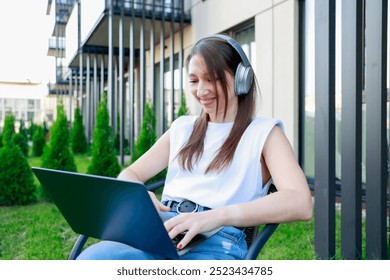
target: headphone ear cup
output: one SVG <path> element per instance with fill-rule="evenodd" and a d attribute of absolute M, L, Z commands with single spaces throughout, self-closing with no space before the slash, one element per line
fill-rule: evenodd
<path fill-rule="evenodd" d="M 243 95 L 248 94 L 252 86 L 254 75 L 253 69 L 250 65 L 245 67 L 240 63 L 236 69 L 234 85 L 236 95 Z"/>

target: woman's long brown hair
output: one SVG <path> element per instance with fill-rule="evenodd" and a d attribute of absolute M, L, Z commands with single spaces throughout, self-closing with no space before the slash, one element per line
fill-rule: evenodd
<path fill-rule="evenodd" d="M 226 117 L 228 95 L 226 70 L 234 77 L 235 72 L 238 65 L 242 60 L 236 50 L 223 40 L 219 38 L 210 37 L 200 40 L 195 44 L 187 58 L 186 63 L 187 69 L 190 60 L 193 56 L 198 55 L 202 56 L 207 66 L 208 73 L 212 81 L 214 81 L 214 89 L 216 90 L 216 78 L 217 76 L 222 87 L 223 93 L 225 99 L 224 118 Z M 255 109 L 255 98 L 257 86 L 256 79 L 254 79 L 252 86 L 248 94 L 238 96 L 238 107 L 233 126 L 229 135 L 204 173 L 215 172 L 219 172 L 227 168 L 233 160 L 234 154 L 242 135 L 252 120 Z M 202 110 L 201 114 L 196 121 L 191 135 L 188 141 L 179 152 L 178 157 L 181 168 L 191 171 L 196 163 L 201 157 L 204 151 L 204 141 L 208 125 L 210 119 L 209 115 Z M 219 105 L 217 93 L 217 109 Z"/>

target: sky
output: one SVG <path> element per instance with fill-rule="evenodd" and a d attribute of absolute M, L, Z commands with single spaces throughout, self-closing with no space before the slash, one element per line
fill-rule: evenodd
<path fill-rule="evenodd" d="M 54 82 L 55 78 L 55 74 L 54 57 L 47 57 L 48 45 L 48 39 L 53 29 L 53 26 L 50 20 L 50 16 L 46 15 L 47 0 L 0 0 L 0 81 L 17 81 L 21 82 L 26 81 L 46 83 L 50 81 Z"/>

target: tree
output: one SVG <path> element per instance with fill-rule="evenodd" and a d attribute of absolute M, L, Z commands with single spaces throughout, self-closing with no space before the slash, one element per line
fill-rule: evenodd
<path fill-rule="evenodd" d="M 141 131 L 133 147 L 132 155 L 131 159 L 131 163 L 133 163 L 141 156 L 147 151 L 151 148 L 156 141 L 157 137 L 156 132 L 156 119 L 154 111 L 152 107 L 149 103 L 146 103 L 145 108 L 145 112 L 142 125 Z M 159 179 L 165 178 L 166 174 L 166 170 L 164 170 L 149 180 L 150 183 Z"/>
<path fill-rule="evenodd" d="M 115 150 L 114 146 L 113 135 L 112 129 L 109 124 L 109 114 L 107 106 L 107 99 L 105 94 L 103 99 L 100 103 L 97 113 L 97 118 L 93 136 L 92 151 L 92 159 L 87 171 L 88 174 L 92 174 L 111 177 L 117 177 L 117 176 L 121 170 Z"/>
<path fill-rule="evenodd" d="M 185 115 L 188 115 L 189 111 L 188 107 L 187 109 L 185 94 L 183 93 L 182 95 L 180 108 L 179 108 L 177 116 L 178 117 Z"/>
<path fill-rule="evenodd" d="M 12 138 L 13 140 L 13 136 L 15 133 L 15 127 L 14 129 L 15 123 L 15 117 L 12 115 L 7 115 L 5 118 L 4 122 L 4 126 L 2 140 L 3 146 L 11 146 L 13 143 Z"/>
<path fill-rule="evenodd" d="M 34 156 L 38 156 L 39 157 L 43 154 L 44 148 L 46 144 L 46 137 L 45 130 L 43 126 L 35 126 L 34 133 L 33 137 L 32 138 L 33 145 L 32 150 Z"/>
<path fill-rule="evenodd" d="M 15 134 L 14 126 L 15 124 L 15 119 L 13 115 L 8 115 L 5 119 L 3 137 L 2 141 L 4 145 L 0 150 L 0 205 L 24 205 L 36 200 L 35 192 L 36 188 L 32 171 L 25 156 L 23 154 L 19 146 L 14 143 L 13 138 Z"/>
<path fill-rule="evenodd" d="M 21 148 L 21 150 L 24 155 L 24 156 L 28 156 L 29 149 L 28 144 L 28 134 L 24 124 L 24 120 L 20 120 L 20 125 L 19 132 L 15 134 L 13 134 L 12 141 Z"/>
<path fill-rule="evenodd" d="M 29 126 L 26 130 L 27 136 L 29 140 L 32 140 L 33 136 L 35 132 L 35 129 L 37 125 L 33 123 L 33 121 L 31 118 L 29 121 Z"/>
<path fill-rule="evenodd" d="M 156 132 L 156 119 L 154 111 L 152 107 L 149 103 L 145 103 L 145 112 L 142 124 L 141 131 L 133 147 L 132 155 L 131 159 L 131 163 L 133 163 L 141 156 L 152 147 L 152 146 L 156 141 L 157 137 Z"/>
<path fill-rule="evenodd" d="M 27 139 L 28 139 L 28 131 L 25 125 L 25 123 L 23 119 L 20 119 L 20 123 L 19 132 L 20 133 Z"/>
<path fill-rule="evenodd" d="M 88 146 L 87 139 L 85 133 L 85 128 L 83 124 L 83 119 L 79 109 L 78 106 L 75 110 L 74 115 L 74 120 L 72 132 L 72 149 L 74 153 L 79 154 L 83 154 L 87 152 Z"/>
<path fill-rule="evenodd" d="M 70 149 L 70 135 L 68 126 L 68 122 L 66 116 L 64 112 L 64 108 L 63 104 L 57 105 L 57 118 L 50 129 L 50 141 L 49 145 L 44 148 L 42 159 L 42 167 L 53 169 L 77 172 L 77 170 L 74 159 L 73 155 Z"/>

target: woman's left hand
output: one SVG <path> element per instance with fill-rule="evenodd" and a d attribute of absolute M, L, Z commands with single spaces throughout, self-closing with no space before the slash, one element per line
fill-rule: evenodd
<path fill-rule="evenodd" d="M 214 230 L 222 226 L 217 220 L 218 220 L 214 214 L 213 216 L 213 209 L 208 211 L 189 213 L 182 213 L 175 217 L 170 219 L 164 223 L 166 229 L 171 239 L 175 238 L 180 233 L 186 232 L 185 236 L 182 239 L 177 246 L 179 250 L 183 249 L 197 234 Z"/>

